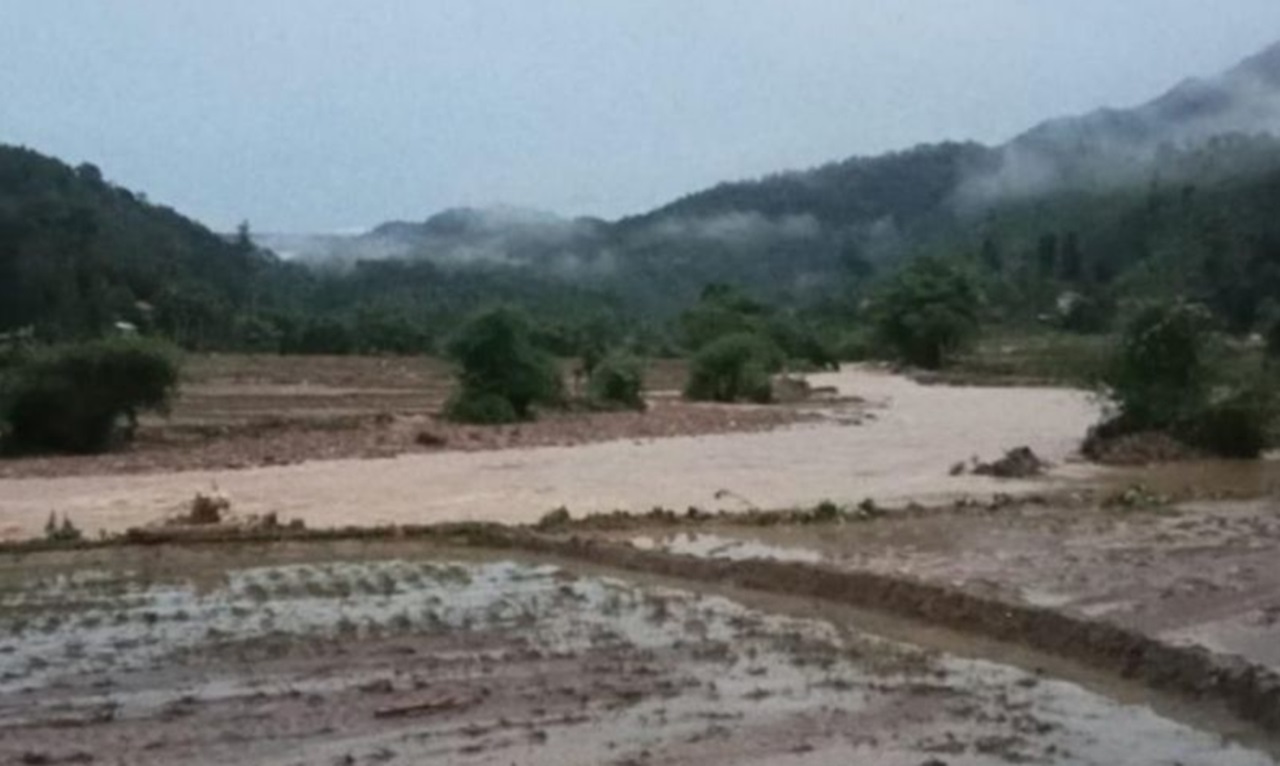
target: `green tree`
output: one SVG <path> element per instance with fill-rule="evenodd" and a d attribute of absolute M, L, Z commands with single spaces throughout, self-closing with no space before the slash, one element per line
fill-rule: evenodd
<path fill-rule="evenodd" d="M 950 357 L 978 333 L 980 298 L 973 281 L 955 265 L 935 258 L 922 258 L 912 262 L 885 285 L 874 306 L 875 323 L 880 342 L 902 361 L 927 369 L 938 369 L 945 365 Z"/>
<path fill-rule="evenodd" d="M 1255 458 L 1269 445 L 1276 412 L 1272 383 L 1259 371 L 1226 373 L 1212 362 L 1213 340 L 1210 315 L 1205 308 L 1183 302 L 1152 305 L 1139 312 L 1126 328 L 1105 381 L 1119 415 L 1100 429 L 1108 436 L 1146 430 L 1164 431 L 1187 443 L 1224 457 Z"/>
<path fill-rule="evenodd" d="M 459 364 L 459 390 L 447 407 L 448 414 L 455 419 L 470 422 L 500 422 L 531 419 L 534 405 L 558 404 L 563 401 L 563 384 L 554 360 L 533 343 L 530 325 L 524 315 L 510 308 L 502 307 L 483 312 L 467 322 L 448 346 L 449 355 Z"/>
<path fill-rule="evenodd" d="M 685 391 L 686 398 L 703 401 L 732 402 L 743 400 L 765 403 L 772 400 L 771 375 L 781 369 L 785 358 L 782 352 L 768 337 L 747 333 L 739 333 L 722 337 L 705 346 L 690 361 L 690 374 Z"/>
<path fill-rule="evenodd" d="M 741 333 L 763 332 L 769 313 L 767 307 L 745 295 L 733 286 L 717 283 L 705 286 L 698 302 L 680 315 L 680 324 L 685 344 L 691 351 L 696 351 L 725 336 Z"/>
<path fill-rule="evenodd" d="M 640 360 L 628 354 L 614 352 L 606 355 L 591 371 L 588 383 L 588 398 L 593 405 L 605 407 L 644 410 L 646 406 L 643 396 L 644 367 Z"/>
<path fill-rule="evenodd" d="M 0 421 L 5 425 L 4 444 L 9 451 L 45 451 L 87 453 L 104 451 L 117 442 L 132 439 L 140 411 L 165 410 L 178 385 L 179 368 L 175 352 L 166 345 L 143 339 L 117 338 L 49 348 L 37 352 L 6 375 L 0 398 Z"/>
<path fill-rule="evenodd" d="M 1212 372 L 1208 363 L 1211 317 L 1203 307 L 1182 302 L 1147 306 L 1135 315 L 1125 328 L 1104 380 L 1123 418 L 1135 429 L 1166 429 L 1189 419 L 1204 406 L 1212 385 Z"/>

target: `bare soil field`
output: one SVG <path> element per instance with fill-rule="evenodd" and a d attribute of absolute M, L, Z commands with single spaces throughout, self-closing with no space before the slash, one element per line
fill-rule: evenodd
<path fill-rule="evenodd" d="M 1264 742 L 1235 742 L 1164 710 L 1160 700 L 1126 684 L 1068 677 L 946 648 L 942 638 L 912 645 L 865 630 L 855 613 L 757 602 L 735 593 L 693 592 L 662 580 L 618 580 L 605 572 L 518 558 L 493 559 L 412 541 L 200 548 L 106 549 L 4 558 L 0 567 L 0 763 L 366 764 L 389 763 L 519 764 L 920 764 L 1210 764 L 1256 766 L 1275 763 Z"/>
<path fill-rule="evenodd" d="M 97 456 L 48 456 L 0 461 L 0 478 L 149 473 L 194 470 L 232 470 L 318 460 L 386 458 L 404 454 L 574 445 L 593 442 L 772 429 L 809 418 L 794 407 L 738 407 L 686 403 L 673 394 L 684 385 L 685 366 L 681 360 L 654 360 L 647 365 L 646 388 L 653 402 L 649 412 L 547 412 L 535 422 L 507 427 L 473 427 L 451 423 L 438 416 L 455 387 L 452 368 L 445 360 L 423 357 L 339 357 L 218 354 L 190 356 L 185 365 L 183 387 L 168 417 L 145 416 L 135 442 L 123 451 Z"/>

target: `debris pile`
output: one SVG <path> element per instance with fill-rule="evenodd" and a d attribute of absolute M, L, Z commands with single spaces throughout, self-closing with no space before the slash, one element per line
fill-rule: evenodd
<path fill-rule="evenodd" d="M 179 518 L 175 523 L 199 526 L 222 524 L 224 515 L 231 509 L 230 499 L 214 490 L 211 494 L 207 495 L 198 492 L 193 499 L 186 515 Z"/>
<path fill-rule="evenodd" d="M 1003 457 L 992 462 L 982 462 L 974 458 L 969 472 L 975 475 L 988 476 L 999 478 L 1027 478 L 1040 475 L 1051 465 L 1040 458 L 1029 447 L 1023 446 L 1007 451 Z M 966 472 L 965 463 L 958 463 L 950 469 L 951 475 L 956 476 Z"/>

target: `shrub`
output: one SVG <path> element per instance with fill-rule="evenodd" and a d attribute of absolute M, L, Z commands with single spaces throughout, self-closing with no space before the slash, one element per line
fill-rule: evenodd
<path fill-rule="evenodd" d="M 685 390 L 686 397 L 694 400 L 728 402 L 743 400 L 766 403 L 772 400 L 771 375 L 781 369 L 784 355 L 769 339 L 749 333 L 739 333 L 726 336 L 712 342 L 695 355 L 690 364 L 690 377 Z"/>
<path fill-rule="evenodd" d="M 1150 306 L 1139 312 L 1125 328 L 1116 353 L 1103 378 L 1124 419 L 1137 429 L 1166 429 L 1188 420 L 1205 406 L 1211 386 L 1211 370 L 1206 361 L 1210 340 L 1208 313 L 1200 307 L 1180 302 Z"/>
<path fill-rule="evenodd" d="M 689 350 L 697 351 L 721 338 L 735 334 L 762 332 L 769 312 L 767 307 L 742 293 L 737 287 L 716 283 L 705 286 L 697 303 L 680 315 L 679 323 L 684 343 Z"/>
<path fill-rule="evenodd" d="M 783 350 L 789 360 L 798 361 L 811 369 L 824 370 L 833 370 L 838 368 L 839 360 L 834 349 L 808 325 L 793 317 L 778 317 L 769 322 L 767 331 L 776 345 Z"/>
<path fill-rule="evenodd" d="M 445 404 L 445 414 L 447 418 L 454 421 L 479 425 L 498 425 L 517 422 L 521 419 L 509 400 L 493 393 L 459 391 Z"/>
<path fill-rule="evenodd" d="M 862 362 L 872 357 L 874 350 L 874 340 L 869 332 L 861 328 L 856 328 L 842 333 L 838 338 L 835 344 L 835 355 L 839 361 L 850 362 Z"/>
<path fill-rule="evenodd" d="M 977 335 L 980 300 L 976 287 L 964 273 L 945 261 L 925 257 L 913 262 L 888 283 L 877 299 L 874 307 L 877 333 L 885 348 L 906 363 L 928 369 L 942 368 L 951 356 Z"/>
<path fill-rule="evenodd" d="M 83 539 L 83 533 L 75 525 L 65 513 L 59 523 L 56 513 L 51 512 L 44 529 L 45 539 L 51 542 L 66 543 L 75 543 Z"/>
<path fill-rule="evenodd" d="M 1187 443 L 1223 457 L 1246 459 L 1258 458 L 1268 447 L 1271 439 L 1270 426 L 1274 418 L 1274 399 L 1268 389 L 1251 387 L 1208 405 L 1194 414 L 1179 430 L 1181 436 Z"/>
<path fill-rule="evenodd" d="M 468 322 L 449 345 L 450 356 L 460 365 L 459 379 L 460 389 L 445 412 L 450 417 L 464 422 L 491 423 L 530 419 L 534 404 L 557 404 L 563 401 L 563 384 L 553 358 L 533 345 L 529 324 L 522 315 L 504 307 L 482 313 Z"/>
<path fill-rule="evenodd" d="M 612 353 L 604 357 L 591 371 L 588 386 L 588 397 L 593 404 L 628 409 L 643 410 L 646 406 L 642 393 L 643 389 L 643 364 L 633 356 L 620 353 Z"/>
<path fill-rule="evenodd" d="M 178 385 L 178 364 L 173 350 L 166 345 L 147 340 L 118 338 L 45 349 L 36 353 L 7 376 L 5 389 L 0 399 L 0 419 L 6 426 L 5 445 L 8 450 L 89 453 L 104 451 L 116 441 L 132 439 L 139 412 L 150 410 L 164 411 Z"/>
<path fill-rule="evenodd" d="M 1209 362 L 1212 340 L 1208 313 L 1199 307 L 1179 302 L 1148 307 L 1135 316 L 1125 330 L 1105 380 L 1119 413 L 1115 419 L 1094 431 L 1094 438 L 1113 439 L 1144 431 L 1161 431 L 1188 445 L 1225 457 L 1256 458 L 1269 446 L 1275 414 L 1274 397 L 1266 380 L 1239 382 L 1236 373 L 1226 374 Z"/>

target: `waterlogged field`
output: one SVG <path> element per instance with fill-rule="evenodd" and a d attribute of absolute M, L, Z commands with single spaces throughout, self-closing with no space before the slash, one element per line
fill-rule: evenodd
<path fill-rule="evenodd" d="M 1185 727 L 1136 704 L 1122 704 L 1073 684 L 991 662 L 961 658 L 879 638 L 846 621 L 766 613 L 724 595 L 697 594 L 656 582 L 631 583 L 536 561 L 491 560 L 402 542 L 41 554 L 0 562 L 0 763 L 258 764 L 405 763 L 510 764 L 873 763 L 908 766 L 930 763 L 1152 764 L 1157 763 L 1270 764 L 1267 755 Z"/>

